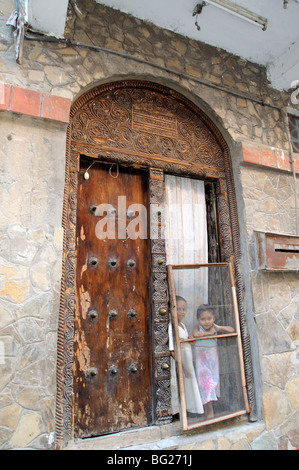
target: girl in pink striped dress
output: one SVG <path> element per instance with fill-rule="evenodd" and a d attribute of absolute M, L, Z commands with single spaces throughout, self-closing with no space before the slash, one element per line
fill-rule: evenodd
<path fill-rule="evenodd" d="M 199 338 L 208 337 L 205 339 L 201 339 L 195 342 L 195 371 L 202 400 L 204 406 L 205 414 L 207 419 L 212 419 L 214 416 L 213 401 L 217 401 L 220 395 L 219 384 L 219 368 L 218 347 L 216 338 L 208 338 L 210 336 L 214 336 L 218 333 L 231 333 L 235 330 L 229 326 L 219 326 L 215 324 L 215 317 L 212 308 L 207 305 L 202 305 L 197 310 L 197 318 L 198 322 L 193 331 L 193 336 Z"/>

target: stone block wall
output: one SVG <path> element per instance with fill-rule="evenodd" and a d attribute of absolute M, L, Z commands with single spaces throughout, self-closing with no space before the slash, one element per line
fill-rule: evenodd
<path fill-rule="evenodd" d="M 0 293 L 0 448 L 45 448 L 53 446 L 55 402 L 55 376 L 57 331 L 62 251 L 62 233 L 61 224 L 63 200 L 66 128 L 70 104 L 81 94 L 99 84 L 121 79 L 144 79 L 163 84 L 183 94 L 206 112 L 218 127 L 230 147 L 235 179 L 242 243 L 248 322 L 250 326 L 259 420 L 265 420 L 265 430 L 261 442 L 282 449 L 299 447 L 298 358 L 299 331 L 298 322 L 298 273 L 261 273 L 257 265 L 254 232 L 258 230 L 295 234 L 295 184 L 289 161 L 289 143 L 287 119 L 284 111 L 289 102 L 290 94 L 274 90 L 268 83 L 265 69 L 219 49 L 189 39 L 98 4 L 91 0 L 70 0 L 65 36 L 70 42 L 49 41 L 44 37 L 28 33 L 32 40 L 24 39 L 21 65 L 16 63 L 13 34 L 5 22 L 14 8 L 13 0 L 0 0 L 0 79 L 4 91 L 0 109 L 1 160 Z M 294 155 L 297 174 L 299 156 Z M 105 49 L 89 49 L 87 45 Z"/>
<path fill-rule="evenodd" d="M 0 276 L 0 343 L 2 347 L 0 362 L 0 448 L 24 448 L 29 444 L 36 448 L 47 448 L 53 436 L 56 381 L 57 330 L 61 274 L 62 240 L 63 235 L 61 225 L 64 178 L 65 126 L 57 123 L 50 123 L 28 116 L 4 112 L 0 112 L 0 134 L 2 143 L 0 153 L 1 168 L 0 177 L 1 181 Z"/>
<path fill-rule="evenodd" d="M 299 412 L 298 408 L 299 386 L 298 350 L 299 342 L 299 287 L 298 272 L 267 272 L 259 270 L 257 248 L 255 235 L 256 231 L 294 234 L 295 204 L 294 184 L 289 174 L 273 169 L 267 171 L 259 166 L 243 166 L 241 176 L 245 205 L 246 229 L 250 262 L 250 276 L 254 307 L 254 319 L 257 326 L 263 385 L 262 389 L 263 407 L 263 414 L 267 430 L 274 432 L 277 437 L 280 450 L 298 446 Z"/>

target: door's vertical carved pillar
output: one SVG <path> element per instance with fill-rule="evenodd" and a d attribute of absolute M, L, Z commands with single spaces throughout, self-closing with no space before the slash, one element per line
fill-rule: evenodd
<path fill-rule="evenodd" d="M 61 449 L 67 442 L 73 438 L 73 351 L 74 329 L 75 283 L 76 243 L 77 188 L 78 182 L 77 164 L 78 154 L 71 149 L 70 134 L 70 125 L 67 134 L 67 151 L 66 155 L 65 184 L 64 204 L 62 222 L 64 233 L 64 247 L 60 306 L 58 331 L 57 358 L 57 395 L 55 425 L 55 445 L 56 449 Z"/>
<path fill-rule="evenodd" d="M 170 358 L 168 346 L 168 325 L 169 321 L 168 300 L 168 286 L 167 281 L 166 258 L 163 217 L 164 201 L 164 177 L 163 170 L 152 168 L 149 169 L 149 192 L 150 214 L 151 257 L 152 269 L 152 284 L 151 288 L 152 294 L 153 328 L 153 344 L 154 368 L 156 396 L 156 420 L 157 424 L 165 424 L 172 421 L 171 406 L 170 377 Z"/>

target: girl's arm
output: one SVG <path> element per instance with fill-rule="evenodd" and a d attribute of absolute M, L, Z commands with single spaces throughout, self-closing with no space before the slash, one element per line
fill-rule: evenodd
<path fill-rule="evenodd" d="M 193 333 L 193 337 L 197 338 L 200 337 L 208 336 L 208 335 L 212 333 L 210 333 L 202 331 L 200 331 L 197 325 L 194 328 Z"/>
<path fill-rule="evenodd" d="M 202 335 L 198 328 L 198 325 L 196 325 L 193 330 L 193 337 L 198 337 L 202 336 Z"/>
<path fill-rule="evenodd" d="M 218 334 L 219 333 L 233 333 L 235 331 L 233 327 L 229 326 L 219 326 L 214 323 L 214 326 Z"/>

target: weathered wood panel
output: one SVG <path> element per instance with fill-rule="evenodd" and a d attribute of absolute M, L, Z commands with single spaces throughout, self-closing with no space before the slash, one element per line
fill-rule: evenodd
<path fill-rule="evenodd" d="M 131 204 L 140 204 L 140 208 L 147 209 L 147 196 L 145 175 L 137 170 L 96 163 L 88 170 L 90 176 L 88 180 L 84 179 L 83 175 L 90 162 L 83 161 L 79 175 L 78 195 L 76 291 L 75 368 L 74 384 L 76 435 L 88 436 L 117 431 L 129 427 L 149 425 L 152 413 L 151 398 L 151 366 L 149 280 L 150 264 L 146 216 L 143 220 L 137 210 L 134 215 Z M 134 238 L 135 232 L 144 233 L 144 238 Z"/>

